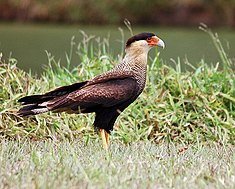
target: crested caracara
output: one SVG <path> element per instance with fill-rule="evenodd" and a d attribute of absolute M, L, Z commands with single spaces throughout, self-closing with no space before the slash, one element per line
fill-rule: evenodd
<path fill-rule="evenodd" d="M 145 87 L 147 66 L 147 57 L 150 49 L 155 46 L 159 46 L 164 48 L 164 42 L 153 33 L 140 33 L 129 38 L 126 44 L 125 55 L 122 61 L 112 70 L 97 76 L 92 79 L 66 86 L 63 86 L 41 95 L 37 95 L 27 96 L 19 99 L 19 102 L 23 102 L 23 107 L 18 112 L 18 116 L 27 116 L 34 115 L 50 111 L 57 112 L 80 113 L 88 113 L 95 112 L 96 116 L 94 122 L 94 126 L 99 129 L 102 139 L 104 148 L 107 149 L 109 144 L 109 135 L 113 128 L 115 122 L 120 113 L 132 103 L 141 93 Z"/>

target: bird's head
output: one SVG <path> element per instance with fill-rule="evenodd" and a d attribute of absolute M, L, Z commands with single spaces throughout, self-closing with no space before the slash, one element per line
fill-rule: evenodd
<path fill-rule="evenodd" d="M 126 49 L 133 48 L 137 48 L 142 49 L 146 52 L 148 52 L 151 48 L 155 46 L 159 46 L 163 48 L 165 47 L 165 45 L 163 41 L 154 34 L 152 33 L 141 33 L 136 35 L 135 35 L 128 39 L 126 45 Z"/>

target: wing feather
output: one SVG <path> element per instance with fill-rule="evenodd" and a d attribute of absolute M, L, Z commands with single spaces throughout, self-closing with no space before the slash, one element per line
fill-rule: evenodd
<path fill-rule="evenodd" d="M 106 82 L 100 82 L 92 84 L 85 86 L 80 89 L 69 94 L 65 97 L 58 98 L 48 102 L 47 105 L 48 108 L 55 111 L 60 109 L 64 111 L 64 110 L 69 109 L 75 110 L 82 109 L 87 109 L 104 107 L 106 108 L 118 105 L 130 99 L 136 94 L 137 88 L 137 84 L 135 79 L 131 77 L 127 77 L 125 78 L 117 78 L 105 81 Z"/>

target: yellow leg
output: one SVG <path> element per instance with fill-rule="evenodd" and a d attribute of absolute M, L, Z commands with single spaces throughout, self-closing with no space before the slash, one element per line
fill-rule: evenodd
<path fill-rule="evenodd" d="M 109 146 L 110 140 L 109 139 L 109 135 L 110 137 L 109 132 L 108 134 L 105 130 L 105 135 L 107 146 Z"/>
<path fill-rule="evenodd" d="M 102 140 L 103 144 L 103 148 L 106 150 L 108 150 L 109 137 L 106 136 L 109 135 L 104 129 L 100 129 L 100 133 Z M 108 138 L 108 142 L 107 140 Z"/>

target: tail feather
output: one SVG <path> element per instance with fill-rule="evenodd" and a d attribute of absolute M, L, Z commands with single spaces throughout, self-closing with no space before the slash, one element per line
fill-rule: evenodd
<path fill-rule="evenodd" d="M 51 100 L 55 98 L 55 96 L 48 95 L 44 94 L 46 95 L 36 95 L 26 96 L 18 100 L 18 102 L 23 102 L 23 105 L 32 104 L 36 104 L 34 103 L 38 104 Z"/>
<path fill-rule="evenodd" d="M 24 106 L 18 111 L 18 115 L 21 116 L 27 116 L 34 115 L 42 113 L 49 111 L 49 110 L 46 105 L 48 101 L 61 97 L 70 93 L 76 90 L 77 90 L 83 86 L 88 82 L 86 81 L 84 82 L 76 83 L 68 86 L 64 86 L 57 88 L 54 90 L 49 92 L 42 95 L 36 95 L 26 96 L 18 100 L 18 102 L 22 102 Z"/>
<path fill-rule="evenodd" d="M 42 95 L 33 95 L 24 97 L 18 100 L 18 102 L 23 102 L 23 105 L 30 104 L 40 104 L 47 101 L 51 100 L 57 97 L 64 96 L 62 95 L 68 94 L 76 90 L 77 90 L 83 86 L 88 82 L 86 81 L 78 83 L 76 83 L 71 85 L 65 86 L 60 87 L 55 89 L 54 90 L 49 92 Z"/>
<path fill-rule="evenodd" d="M 25 106 L 18 111 L 18 115 L 21 116 L 27 116 L 34 115 L 46 112 L 48 111 L 48 108 L 45 106 L 38 106 L 38 104 L 33 104 Z"/>

